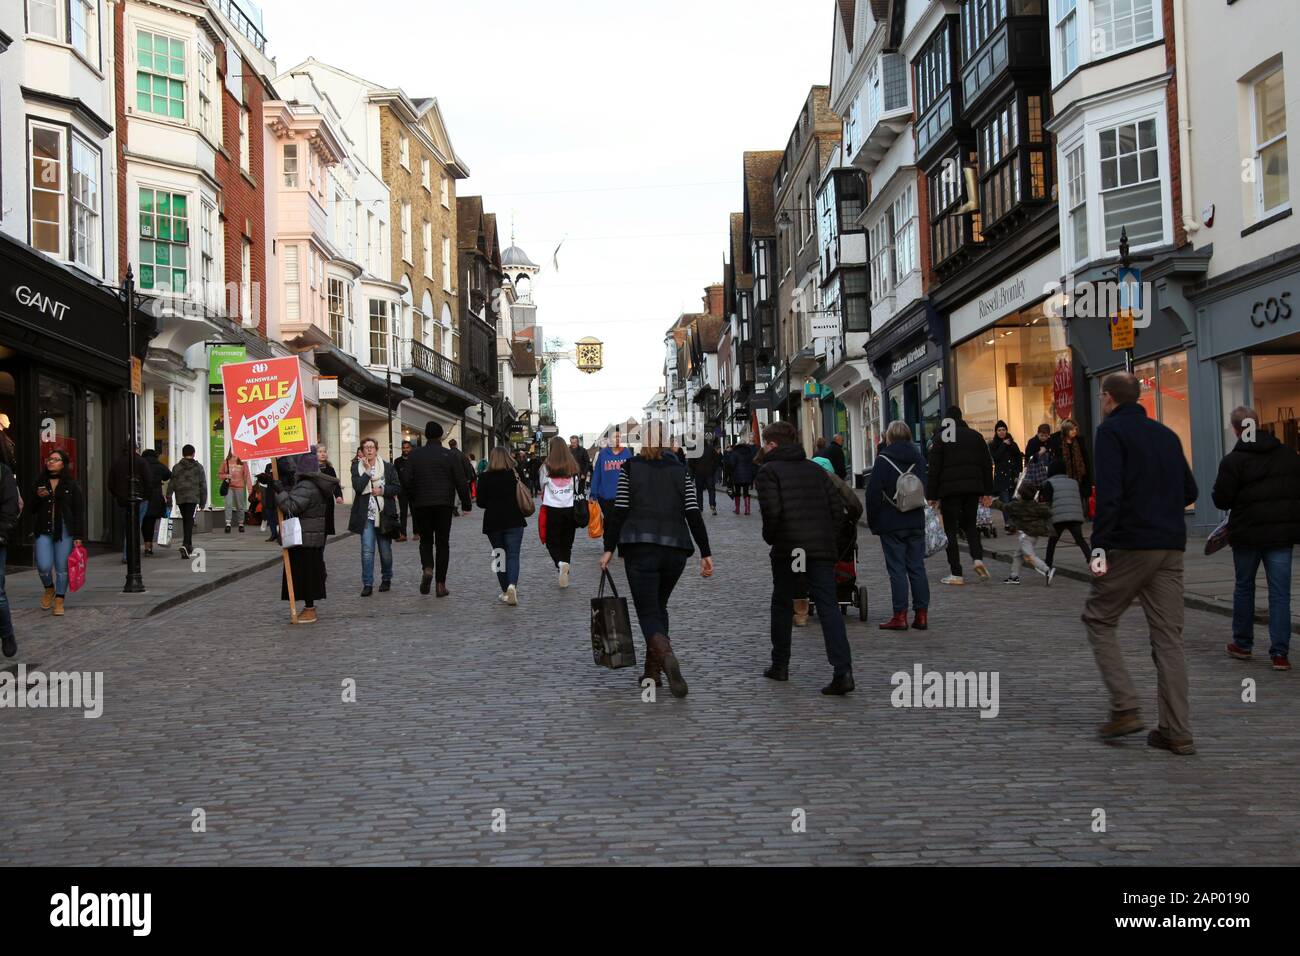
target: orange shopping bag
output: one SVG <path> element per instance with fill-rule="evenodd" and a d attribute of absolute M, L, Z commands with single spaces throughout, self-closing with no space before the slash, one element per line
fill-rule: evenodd
<path fill-rule="evenodd" d="M 589 518 L 587 529 L 589 537 L 597 540 L 603 538 L 603 513 L 597 501 L 593 500 L 588 500 Z"/>

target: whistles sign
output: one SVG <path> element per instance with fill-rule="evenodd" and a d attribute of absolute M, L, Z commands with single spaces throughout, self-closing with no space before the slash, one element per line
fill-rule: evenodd
<path fill-rule="evenodd" d="M 225 421 L 234 451 L 243 460 L 256 460 L 304 453 L 310 448 L 305 425 L 305 408 L 298 357 L 287 357 L 221 365 L 224 394 Z"/>

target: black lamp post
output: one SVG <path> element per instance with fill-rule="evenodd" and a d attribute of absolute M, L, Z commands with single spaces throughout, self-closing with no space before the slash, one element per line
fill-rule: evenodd
<path fill-rule="evenodd" d="M 143 500 L 135 458 L 137 454 L 137 398 L 133 386 L 135 355 L 134 315 L 135 297 L 135 278 L 131 266 L 128 262 L 124 283 L 118 294 L 124 305 L 128 342 L 129 379 L 127 392 L 126 421 L 128 434 L 129 508 L 126 531 L 127 553 L 127 571 L 123 593 L 142 593 L 146 590 L 142 579 L 141 556 L 141 530 L 138 504 Z"/>

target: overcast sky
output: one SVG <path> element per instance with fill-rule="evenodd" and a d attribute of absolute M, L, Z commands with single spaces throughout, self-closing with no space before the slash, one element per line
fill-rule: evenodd
<path fill-rule="evenodd" d="M 682 311 L 700 311 L 704 285 L 720 280 L 727 244 L 728 213 L 742 209 L 740 176 L 743 150 L 783 149 L 811 86 L 829 83 L 833 0 L 492 0 L 262 0 L 269 50 L 282 70 L 312 56 L 388 86 L 401 86 L 411 97 L 437 96 L 456 150 L 472 175 L 458 186 L 459 195 L 483 194 L 488 210 L 497 212 L 504 249 L 514 217 L 517 243 L 546 270 L 535 289 L 544 334 L 571 342 L 591 334 L 605 342 L 605 370 L 590 377 L 563 363 L 554 371 L 554 402 L 561 433 L 596 432 L 612 421 L 636 416 L 662 381 L 663 333 Z M 565 236 L 556 274 L 551 255 Z"/>

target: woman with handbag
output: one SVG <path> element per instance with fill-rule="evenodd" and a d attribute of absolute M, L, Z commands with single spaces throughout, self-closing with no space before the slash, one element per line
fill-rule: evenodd
<path fill-rule="evenodd" d="M 227 455 L 217 475 L 222 482 L 220 494 L 225 500 L 224 508 L 225 516 L 225 533 L 232 533 L 232 518 L 240 533 L 245 532 L 245 520 L 249 491 L 253 483 L 248 467 L 232 449 Z"/>
<path fill-rule="evenodd" d="M 494 567 L 501 590 L 500 600 L 511 607 L 518 605 L 517 588 L 520 571 L 520 552 L 528 515 L 533 512 L 534 500 L 516 472 L 514 459 L 505 447 L 497 447 L 491 451 L 487 470 L 479 476 L 477 504 L 483 513 L 482 533 L 487 535 L 493 549 Z"/>
<path fill-rule="evenodd" d="M 168 504 L 163 486 L 171 479 L 171 470 L 160 461 L 157 449 L 145 449 L 141 454 L 148 465 L 150 478 L 148 487 L 144 490 L 145 502 L 144 515 L 141 524 L 144 556 L 152 556 L 154 552 L 154 539 L 158 521 L 167 514 Z"/>
<path fill-rule="evenodd" d="M 268 471 L 257 477 L 258 482 L 265 485 L 279 510 L 284 514 L 286 523 L 286 540 L 290 540 L 288 522 L 296 518 L 301 528 L 295 537 L 302 542 L 288 547 L 289 567 L 294 589 L 294 599 L 304 601 L 304 610 L 297 615 L 297 623 L 303 625 L 316 623 L 315 601 L 326 599 L 325 532 L 325 517 L 338 488 L 338 480 L 321 473 L 316 453 L 314 449 L 299 456 L 279 459 L 280 480 L 276 481 Z M 282 600 L 289 600 L 288 578 L 282 575 Z"/>
<path fill-rule="evenodd" d="M 378 445 L 374 438 L 365 438 L 362 443 L 362 456 L 352 464 L 351 476 L 354 498 L 349 521 L 349 531 L 361 536 L 362 597 L 372 596 L 375 550 L 379 551 L 382 575 L 379 591 L 390 591 L 393 571 L 392 542 L 399 530 L 397 502 L 402 490 L 396 468 L 378 456 Z M 332 495 L 327 502 L 329 510 L 333 509 L 335 499 Z"/>
<path fill-rule="evenodd" d="M 568 588 L 572 551 L 577 525 L 574 516 L 576 479 L 579 473 L 578 465 L 567 444 L 561 437 L 555 436 L 550 441 L 547 458 L 539 470 L 539 481 L 542 492 L 542 515 L 539 520 L 545 531 L 544 539 L 549 554 L 558 571 L 559 588 Z"/>
<path fill-rule="evenodd" d="M 68 560 L 73 548 L 81 545 L 85 532 L 85 508 L 81 491 L 73 476 L 70 459 L 65 450 L 54 448 L 49 454 L 34 494 L 35 521 L 34 525 L 36 566 L 44 588 L 41 609 L 53 609 L 53 615 L 64 615 L 64 602 L 68 587 Z"/>

